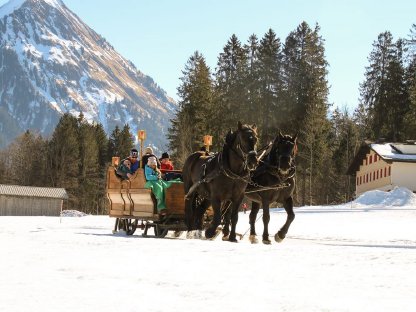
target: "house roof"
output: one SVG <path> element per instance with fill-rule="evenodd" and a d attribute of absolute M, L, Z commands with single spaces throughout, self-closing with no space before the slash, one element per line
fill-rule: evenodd
<path fill-rule="evenodd" d="M 388 162 L 412 162 L 416 163 L 416 144 L 412 143 L 411 144 L 399 143 L 376 143 L 365 141 L 361 146 L 358 151 L 350 165 L 346 173 L 353 176 L 359 168 L 367 154 L 372 150 L 377 154 L 384 160 Z"/>
<path fill-rule="evenodd" d="M 50 198 L 64 199 L 68 199 L 68 195 L 64 188 L 56 188 L 38 187 L 26 186 L 10 185 L 0 184 L 0 195 L 19 196 L 33 197 Z"/>

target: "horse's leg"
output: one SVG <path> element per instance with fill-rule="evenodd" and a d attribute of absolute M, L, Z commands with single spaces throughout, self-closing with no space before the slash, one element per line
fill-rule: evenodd
<path fill-rule="evenodd" d="M 217 198 L 213 200 L 212 199 L 212 204 L 214 216 L 212 222 L 210 226 L 205 232 L 205 236 L 209 239 L 215 236 L 216 232 L 216 230 L 221 221 L 221 201 Z"/>
<path fill-rule="evenodd" d="M 223 225 L 223 227 L 222 232 L 223 232 L 223 236 L 222 240 L 228 240 L 229 238 L 230 229 L 231 211 L 231 202 L 228 202 L 228 201 L 223 204 L 222 212 L 222 216 L 223 220 L 222 219 Z"/>
<path fill-rule="evenodd" d="M 255 224 L 260 205 L 259 203 L 253 201 L 252 204 L 250 213 L 249 218 L 250 230 L 250 234 L 249 239 L 251 243 L 258 243 L 258 239 L 256 237 Z"/>
<path fill-rule="evenodd" d="M 281 229 L 276 233 L 275 238 L 276 242 L 281 242 L 285 237 L 292 222 L 295 218 L 295 215 L 293 211 L 293 200 L 291 196 L 285 200 L 284 203 L 284 208 L 287 214 L 287 218 L 285 223 Z"/>
<path fill-rule="evenodd" d="M 193 198 L 189 199 L 185 199 L 185 222 L 188 232 L 189 232 L 195 229 L 193 219 L 194 221 L 192 202 L 193 204 Z"/>
<path fill-rule="evenodd" d="M 269 237 L 268 227 L 270 219 L 270 215 L 269 204 L 270 206 L 269 200 L 265 199 L 262 200 L 263 216 L 263 220 L 264 228 L 263 232 L 262 241 L 264 244 L 271 244 Z"/>
<path fill-rule="evenodd" d="M 236 235 L 236 227 L 238 220 L 238 211 L 242 201 L 244 197 L 244 193 L 235 201 L 232 202 L 230 209 L 232 209 L 231 212 L 231 231 L 229 237 L 229 241 L 232 242 L 237 242 Z"/>
<path fill-rule="evenodd" d="M 197 238 L 201 238 L 201 235 L 203 227 L 203 221 L 204 215 L 207 209 L 210 205 L 210 203 L 208 199 L 203 199 L 198 205 L 195 214 L 195 227 L 198 232 L 196 234 Z"/>

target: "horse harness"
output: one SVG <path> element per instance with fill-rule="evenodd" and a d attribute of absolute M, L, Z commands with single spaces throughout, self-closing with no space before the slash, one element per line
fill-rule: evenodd
<path fill-rule="evenodd" d="M 220 152 L 210 156 L 207 160 L 201 167 L 202 167 L 200 180 L 196 183 L 192 185 L 185 197 L 188 200 L 192 194 L 196 189 L 200 185 L 204 183 L 208 183 L 213 180 L 221 174 L 222 174 L 229 178 L 233 180 L 241 180 L 249 184 L 251 180 L 250 177 L 250 171 L 247 171 L 247 174 L 241 176 L 235 173 L 230 169 L 226 168 L 224 165 L 223 152 Z M 254 151 L 247 152 L 247 153 L 242 150 L 239 144 L 237 146 L 243 155 L 243 157 L 236 151 L 231 147 L 229 147 L 231 151 L 233 151 L 240 159 L 244 161 L 244 168 L 243 172 L 247 170 L 247 159 L 249 154 Z M 207 174 L 206 172 L 207 166 L 217 155 L 219 169 Z"/>

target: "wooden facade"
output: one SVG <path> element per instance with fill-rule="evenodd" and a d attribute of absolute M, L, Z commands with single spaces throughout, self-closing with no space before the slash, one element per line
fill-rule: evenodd
<path fill-rule="evenodd" d="M 62 210 L 63 200 L 67 199 L 68 196 L 65 190 L 61 188 L 47 188 L 10 185 L 4 185 L 0 184 L 0 216 L 59 216 Z"/>
<path fill-rule="evenodd" d="M 416 191 L 416 146 L 414 143 L 410 144 L 396 143 L 377 143 L 365 142 L 359 150 L 349 168 L 347 173 L 355 176 L 356 196 L 371 190 L 378 190 L 389 191 L 396 187 L 405 187 L 414 192 Z"/>

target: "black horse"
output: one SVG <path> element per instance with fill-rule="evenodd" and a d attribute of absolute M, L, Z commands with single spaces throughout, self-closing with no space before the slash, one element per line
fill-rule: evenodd
<path fill-rule="evenodd" d="M 221 206 L 230 203 L 231 224 L 230 241 L 237 242 L 235 230 L 238 219 L 238 209 L 243 199 L 245 190 L 249 180 L 250 172 L 255 169 L 258 163 L 257 158 L 256 146 L 257 140 L 256 126 L 243 125 L 238 121 L 238 127 L 235 132 L 229 131 L 227 135 L 221 152 L 211 156 L 207 156 L 204 152 L 197 152 L 190 155 L 185 162 L 183 169 L 183 178 L 186 197 L 185 198 L 185 206 L 186 220 L 188 231 L 198 230 L 202 230 L 202 222 L 203 216 L 207 208 L 212 205 L 214 217 L 209 227 L 205 232 L 206 238 L 212 238 L 216 234 L 216 230 L 221 221 Z"/>
<path fill-rule="evenodd" d="M 291 224 L 295 217 L 293 210 L 293 200 L 292 196 L 295 188 L 295 168 L 294 159 L 296 152 L 296 143 L 297 135 L 292 137 L 288 135 L 283 135 L 279 132 L 272 144 L 270 151 L 266 153 L 261 163 L 252 174 L 252 180 L 246 190 L 246 195 L 252 202 L 252 206 L 249 218 L 250 226 L 250 236 L 249 238 L 252 243 L 257 243 L 255 227 L 256 218 L 261 203 L 263 210 L 263 217 L 264 229 L 262 238 L 263 244 L 270 244 L 268 229 L 270 218 L 269 205 L 274 202 L 282 203 L 287 214 L 287 219 L 283 227 L 276 233 L 275 238 L 276 242 L 281 242 L 285 237 Z"/>

